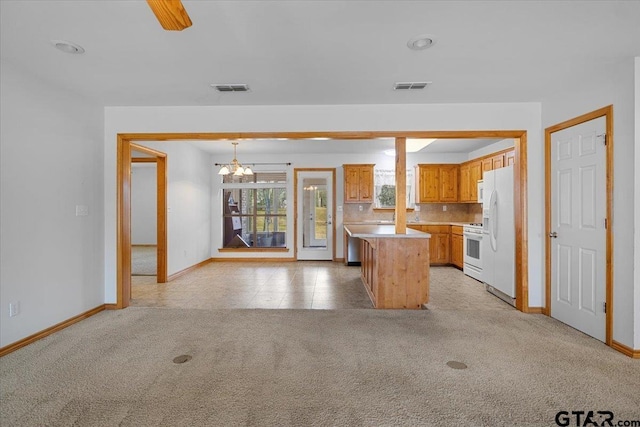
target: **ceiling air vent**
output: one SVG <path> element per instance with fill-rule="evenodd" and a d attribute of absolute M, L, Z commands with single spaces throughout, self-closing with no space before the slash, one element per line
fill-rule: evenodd
<path fill-rule="evenodd" d="M 220 92 L 246 92 L 250 90 L 247 84 L 211 84 L 211 86 Z"/>
<path fill-rule="evenodd" d="M 394 85 L 394 90 L 417 90 L 424 89 L 427 85 L 431 83 L 432 82 L 396 82 Z"/>

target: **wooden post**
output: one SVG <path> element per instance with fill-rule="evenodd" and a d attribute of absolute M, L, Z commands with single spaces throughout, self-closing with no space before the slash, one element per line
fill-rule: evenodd
<path fill-rule="evenodd" d="M 402 137 L 396 137 L 395 142 L 396 161 L 395 168 L 396 197 L 395 204 L 395 230 L 396 234 L 406 234 L 406 138 Z"/>

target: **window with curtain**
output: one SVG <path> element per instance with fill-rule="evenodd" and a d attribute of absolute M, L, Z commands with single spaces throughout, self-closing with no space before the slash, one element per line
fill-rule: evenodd
<path fill-rule="evenodd" d="M 375 208 L 395 208 L 395 197 L 396 193 L 395 174 L 395 169 L 382 169 L 374 168 L 374 181 L 375 203 Z M 407 198 L 406 207 L 413 207 L 415 199 L 414 192 L 414 172 L 412 168 L 407 170 L 406 181 L 406 194 Z"/>
<path fill-rule="evenodd" d="M 254 175 L 236 177 L 232 175 L 223 176 L 223 248 L 286 248 L 287 217 L 286 213 L 287 201 L 286 183 L 287 179 L 286 172 L 254 172 Z"/>

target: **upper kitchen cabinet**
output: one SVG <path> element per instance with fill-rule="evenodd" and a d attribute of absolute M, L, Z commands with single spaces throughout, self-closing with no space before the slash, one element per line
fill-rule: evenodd
<path fill-rule="evenodd" d="M 515 152 L 512 148 L 511 150 L 505 151 L 499 153 L 495 153 L 489 156 L 485 157 L 480 160 L 482 165 L 481 170 L 481 176 L 483 176 L 485 172 L 516 164 L 515 163 Z"/>
<path fill-rule="evenodd" d="M 505 166 L 510 166 L 515 164 L 515 150 L 512 150 L 505 153 Z"/>
<path fill-rule="evenodd" d="M 374 190 L 373 180 L 374 174 L 374 164 L 343 164 L 344 178 L 344 203 L 372 203 Z"/>
<path fill-rule="evenodd" d="M 505 164 L 504 159 L 505 157 L 503 152 L 499 154 L 492 157 L 493 170 L 498 169 L 504 167 Z"/>
<path fill-rule="evenodd" d="M 459 169 L 458 165 L 452 164 L 442 164 L 438 165 L 426 164 L 421 164 L 417 166 L 417 172 L 416 176 L 417 182 L 417 189 L 416 193 L 417 203 L 458 202 L 458 179 Z"/>
<path fill-rule="evenodd" d="M 467 162 L 460 165 L 459 199 L 460 202 L 477 202 L 477 181 L 481 179 L 482 171 L 482 161 L 478 160 L 477 161 Z"/>

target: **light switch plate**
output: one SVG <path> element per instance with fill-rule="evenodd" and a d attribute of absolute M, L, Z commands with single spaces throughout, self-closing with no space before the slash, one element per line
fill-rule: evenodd
<path fill-rule="evenodd" d="M 9 317 L 13 317 L 18 315 L 20 311 L 20 305 L 19 301 L 15 301 L 17 302 L 10 302 L 9 305 Z"/>
<path fill-rule="evenodd" d="M 337 206 L 337 210 L 338 212 L 342 212 L 343 210 L 343 206 L 339 205 L 341 206 Z"/>

